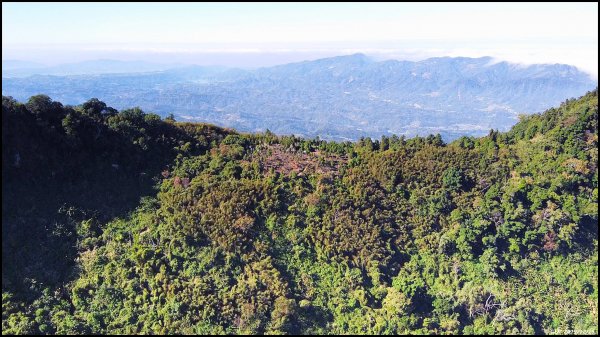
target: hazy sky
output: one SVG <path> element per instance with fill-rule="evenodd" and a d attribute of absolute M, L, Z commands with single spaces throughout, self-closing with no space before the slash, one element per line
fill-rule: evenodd
<path fill-rule="evenodd" d="M 8 3 L 2 2 L 2 58 L 33 61 L 51 64 L 102 58 L 242 66 L 259 66 L 359 52 L 382 59 L 391 58 L 416 60 L 434 56 L 490 56 L 519 63 L 568 63 L 592 73 L 597 79 L 598 69 L 598 3 L 512 3 L 508 4 L 376 3 L 275 4 L 267 3 L 248 4 L 240 3 L 145 3 L 78 4 L 66 3 Z"/>

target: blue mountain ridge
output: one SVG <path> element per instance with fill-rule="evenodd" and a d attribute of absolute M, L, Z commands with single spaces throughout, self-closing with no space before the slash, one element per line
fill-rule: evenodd
<path fill-rule="evenodd" d="M 189 66 L 161 71 L 138 73 L 55 76 L 45 75 L 2 79 L 2 93 L 23 101 L 32 95 L 44 93 L 56 100 L 69 104 L 80 104 L 93 96 L 118 109 L 135 106 L 164 116 L 173 112 L 178 120 L 207 122 L 248 132 L 270 130 L 276 133 L 336 140 L 355 140 L 363 136 L 376 137 L 393 134 L 412 136 L 440 133 L 447 141 L 464 135 L 477 136 L 485 134 L 491 129 L 507 130 L 518 121 L 518 115 L 540 112 L 569 98 L 576 97 L 597 86 L 597 81 L 575 67 L 562 64 L 544 64 L 522 65 L 496 61 L 492 58 L 438 57 L 415 62 L 391 60 L 375 61 L 362 53 L 249 70 L 218 67 Z"/>

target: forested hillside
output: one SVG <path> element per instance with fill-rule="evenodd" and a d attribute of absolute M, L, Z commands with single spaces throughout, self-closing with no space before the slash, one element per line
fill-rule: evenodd
<path fill-rule="evenodd" d="M 142 334 L 174 333 L 333 334 L 558 333 L 563 332 L 598 333 L 598 102 L 597 89 L 541 114 L 526 116 L 506 134 L 492 130 L 483 138 L 464 137 L 446 145 L 439 135 L 409 139 L 394 136 L 339 143 L 264 134 L 245 134 L 204 124 L 179 123 L 135 108 L 118 111 L 95 99 L 78 106 L 65 106 L 42 95 L 32 97 L 24 104 L 3 96 L 2 109 L 2 333 L 109 333 Z"/>

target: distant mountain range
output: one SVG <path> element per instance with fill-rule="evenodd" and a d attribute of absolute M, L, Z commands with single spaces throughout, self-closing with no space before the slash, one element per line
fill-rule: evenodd
<path fill-rule="evenodd" d="M 540 112 L 569 98 L 578 96 L 597 87 L 597 81 L 572 66 L 560 64 L 539 64 L 526 66 L 496 61 L 489 57 L 476 58 L 452 57 L 432 58 L 417 62 L 392 60 L 377 62 L 362 54 L 356 54 L 250 70 L 215 67 L 190 66 L 164 70 L 147 65 L 153 72 L 144 72 L 143 66 L 133 64 L 99 68 L 104 74 L 85 72 L 80 75 L 55 76 L 39 75 L 15 78 L 16 69 L 5 71 L 3 62 L 2 93 L 23 101 L 32 95 L 44 93 L 56 100 L 71 104 L 78 104 L 95 97 L 118 109 L 134 106 L 163 115 L 173 113 L 178 120 L 204 121 L 249 132 L 269 129 L 276 133 L 337 140 L 355 140 L 364 136 L 377 137 L 393 134 L 412 136 L 439 133 L 448 141 L 463 135 L 479 136 L 492 129 L 507 130 L 517 122 L 518 115 Z"/>
<path fill-rule="evenodd" d="M 129 73 L 159 71 L 171 69 L 182 66 L 177 64 L 163 64 L 140 61 L 125 61 L 105 59 L 93 60 L 49 66 L 39 63 L 17 60 L 2 60 L 2 78 L 7 77 L 11 78 L 26 77 L 36 75 L 54 75 L 58 76 L 79 75 Z"/>

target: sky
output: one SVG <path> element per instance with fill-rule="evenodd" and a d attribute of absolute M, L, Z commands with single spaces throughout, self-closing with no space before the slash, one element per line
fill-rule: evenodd
<path fill-rule="evenodd" d="M 255 67 L 361 52 L 378 59 L 418 60 L 438 56 L 465 56 L 470 57 L 491 56 L 497 59 L 526 64 L 537 63 L 564 63 L 574 65 L 598 78 L 598 3 L 304 3 L 10 3 L 2 2 L 2 59 L 38 62 L 49 65 L 98 59 L 139 60 L 152 62 Z"/>

